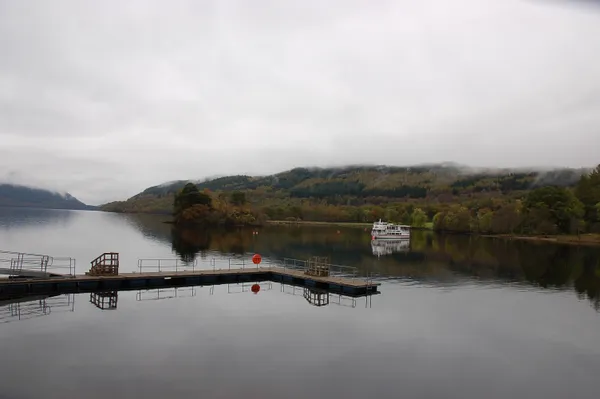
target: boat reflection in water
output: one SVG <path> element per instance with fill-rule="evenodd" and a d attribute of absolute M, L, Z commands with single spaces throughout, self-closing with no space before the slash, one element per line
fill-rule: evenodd
<path fill-rule="evenodd" d="M 410 239 L 400 239 L 394 240 L 388 239 L 386 240 L 372 240 L 371 244 L 373 255 L 377 256 L 390 255 L 394 253 L 409 252 L 410 250 Z"/>

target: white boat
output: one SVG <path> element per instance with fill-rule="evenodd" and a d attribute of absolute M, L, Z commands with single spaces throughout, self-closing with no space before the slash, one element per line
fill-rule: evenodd
<path fill-rule="evenodd" d="M 391 223 L 383 222 L 381 220 L 374 222 L 371 232 L 372 239 L 410 239 L 410 226 L 404 225 L 396 225 Z"/>

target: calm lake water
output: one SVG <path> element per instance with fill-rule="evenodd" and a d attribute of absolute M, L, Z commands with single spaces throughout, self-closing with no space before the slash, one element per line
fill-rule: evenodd
<path fill-rule="evenodd" d="M 362 274 L 373 273 L 381 278 L 380 296 L 354 299 L 331 295 L 327 306 L 315 307 L 303 297 L 303 289 L 263 282 L 257 296 L 241 285 L 121 292 L 113 299 L 116 309 L 103 311 L 90 302 L 91 294 L 67 295 L 10 304 L 0 303 L 0 398 L 163 398 L 167 397 L 248 398 L 597 398 L 600 361 L 600 249 L 506 241 L 415 232 L 409 246 L 401 244 L 374 245 L 365 230 L 322 227 L 266 227 L 255 236 L 250 229 L 227 232 L 174 231 L 158 217 L 84 212 L 0 208 L 0 250 L 30 252 L 77 258 L 78 273 L 84 273 L 95 256 L 108 251 L 120 252 L 122 271 L 135 271 L 139 258 L 198 258 L 200 263 L 233 257 L 248 259 L 257 251 L 267 260 L 328 255 L 333 263 L 359 267 Z"/>

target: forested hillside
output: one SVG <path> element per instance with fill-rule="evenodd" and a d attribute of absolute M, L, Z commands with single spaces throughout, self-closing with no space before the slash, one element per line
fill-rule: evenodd
<path fill-rule="evenodd" d="M 472 210 L 484 209 L 497 210 L 504 204 L 523 198 L 533 189 L 549 185 L 573 188 L 589 170 L 577 169 L 560 169 L 548 171 L 535 171 L 504 169 L 475 170 L 451 164 L 410 167 L 371 167 L 357 166 L 341 168 L 298 168 L 275 175 L 256 177 L 242 175 L 222 177 L 195 183 L 199 190 L 208 193 L 216 199 L 227 202 L 232 193 L 243 192 L 248 205 L 253 211 L 273 220 L 299 220 L 368 222 L 381 218 L 398 222 L 411 223 L 415 207 L 424 211 L 424 220 L 433 220 L 434 216 L 454 204 L 460 204 Z M 143 213 L 172 213 L 174 197 L 189 181 L 177 181 L 148 188 L 126 201 L 109 203 L 101 207 L 104 211 Z"/>
<path fill-rule="evenodd" d="M 0 206 L 25 207 L 32 207 L 54 209 L 67 209 L 82 210 L 94 208 L 83 203 L 74 197 L 68 194 L 63 195 L 51 191 L 10 184 L 0 184 Z"/>

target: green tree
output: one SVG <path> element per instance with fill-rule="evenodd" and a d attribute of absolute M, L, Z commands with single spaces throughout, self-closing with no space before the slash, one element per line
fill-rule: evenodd
<path fill-rule="evenodd" d="M 419 208 L 415 208 L 412 213 L 411 218 L 411 224 L 413 227 L 417 227 L 421 228 L 424 227 L 427 222 L 427 216 L 425 212 L 421 209 Z"/>
<path fill-rule="evenodd" d="M 195 206 L 202 206 L 210 210 L 212 207 L 212 198 L 208 195 L 199 191 L 197 187 L 192 183 L 187 183 L 182 189 L 174 198 L 173 213 L 177 221 L 181 219 L 185 211 L 190 209 Z"/>
<path fill-rule="evenodd" d="M 600 214 L 595 206 L 600 202 L 600 164 L 589 174 L 581 177 L 575 189 L 575 195 L 582 203 L 584 207 L 584 220 L 592 224 L 600 222 Z"/>
<path fill-rule="evenodd" d="M 528 194 L 525 200 L 524 207 L 530 214 L 535 213 L 534 221 L 539 229 L 542 220 L 540 218 L 543 214 L 547 218 L 543 230 L 549 230 L 546 225 L 548 223 L 556 226 L 557 231 L 563 233 L 569 233 L 573 224 L 573 220 L 580 220 L 584 213 L 583 205 L 568 188 L 550 186 L 535 189 Z"/>
<path fill-rule="evenodd" d="M 391 222 L 399 222 L 400 220 L 400 214 L 395 208 L 389 207 L 384 209 L 384 219 Z"/>
<path fill-rule="evenodd" d="M 470 232 L 472 225 L 472 217 L 470 211 L 465 207 L 460 206 L 448 213 L 452 218 L 448 221 L 447 219 L 447 228 L 452 231 L 461 232 Z"/>
<path fill-rule="evenodd" d="M 241 206 L 245 205 L 247 201 L 245 193 L 240 191 L 235 191 L 231 193 L 230 200 L 233 205 L 237 206 Z"/>
<path fill-rule="evenodd" d="M 433 226 L 434 230 L 460 232 L 470 232 L 473 225 L 473 219 L 469 210 L 466 207 L 458 206 L 436 214 L 433 220 Z"/>

